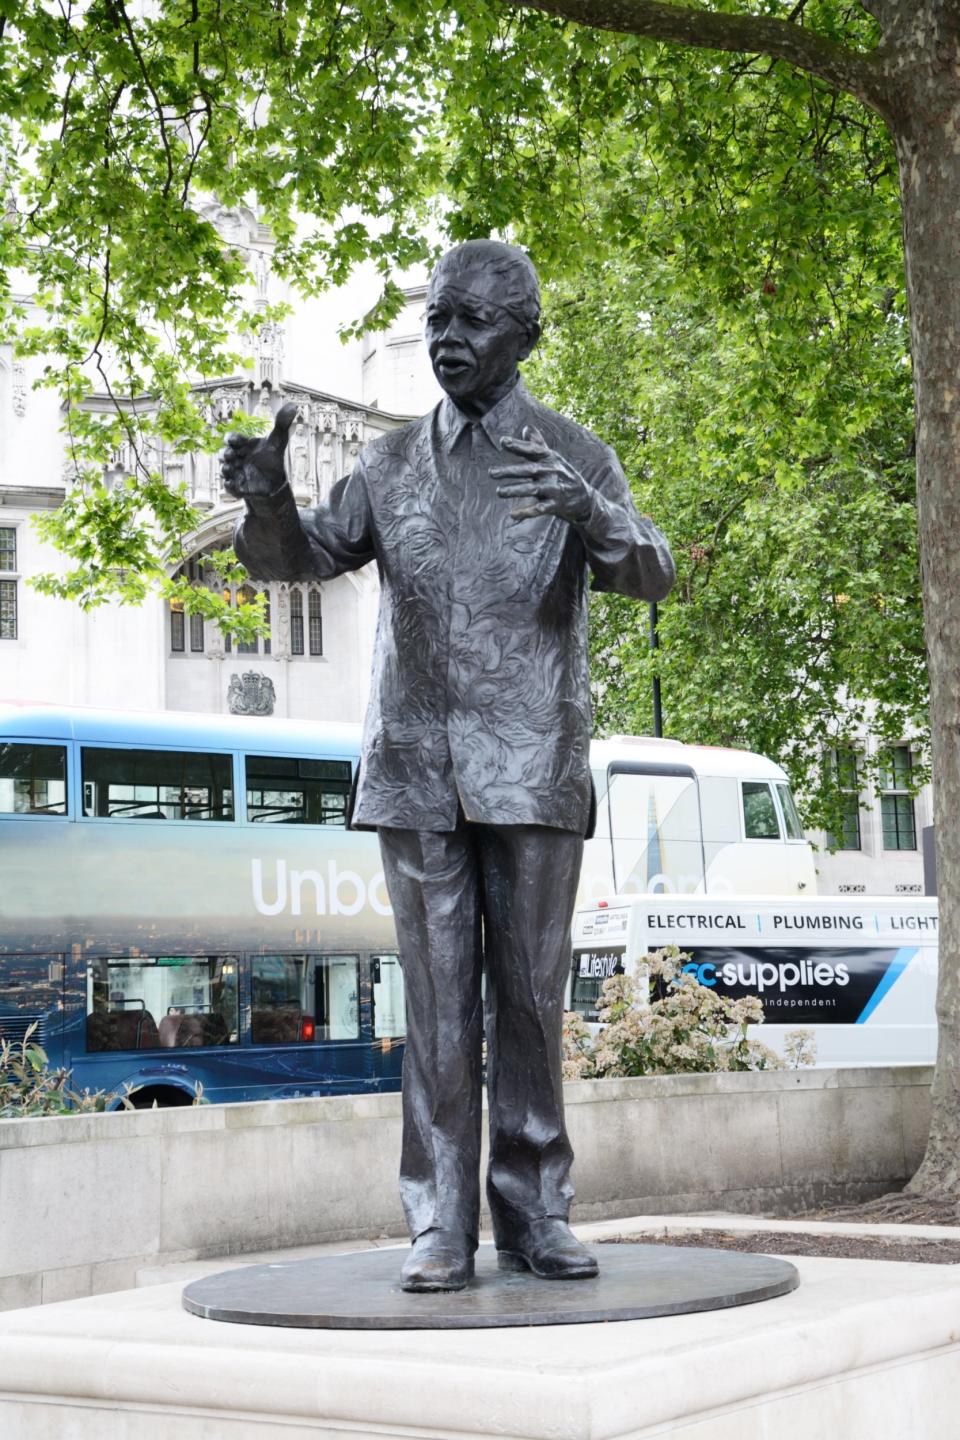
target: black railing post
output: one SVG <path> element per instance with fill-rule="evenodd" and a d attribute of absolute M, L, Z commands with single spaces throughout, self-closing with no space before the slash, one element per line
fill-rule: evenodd
<path fill-rule="evenodd" d="M 663 731 L 661 689 L 659 674 L 655 670 L 652 682 L 653 712 L 653 737 L 662 737 Z M 649 602 L 649 641 L 651 652 L 656 652 L 659 648 L 658 623 L 658 608 L 656 602 Z"/>

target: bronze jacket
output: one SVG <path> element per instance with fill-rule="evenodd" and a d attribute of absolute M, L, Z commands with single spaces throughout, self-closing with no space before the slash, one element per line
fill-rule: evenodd
<path fill-rule="evenodd" d="M 447 832 L 456 826 L 459 806 L 467 820 L 492 824 L 534 824 L 588 833 L 592 824 L 587 626 L 589 566 L 594 588 L 648 600 L 663 599 L 673 584 L 674 567 L 667 543 L 655 524 L 638 514 L 616 455 L 589 432 L 535 401 L 520 382 L 478 423 L 473 423 L 446 397 L 431 413 L 371 443 L 321 506 L 298 512 L 288 485 L 271 496 L 252 499 L 236 533 L 236 553 L 253 576 L 265 579 L 328 579 L 376 560 L 382 587 L 361 765 L 352 820 L 357 825 Z M 536 426 L 548 444 L 576 467 L 594 492 L 590 518 L 577 526 L 551 515 L 513 522 L 509 512 L 520 502 L 498 498 L 489 467 L 516 459 L 498 446 L 501 436 L 521 436 L 524 426 Z"/>

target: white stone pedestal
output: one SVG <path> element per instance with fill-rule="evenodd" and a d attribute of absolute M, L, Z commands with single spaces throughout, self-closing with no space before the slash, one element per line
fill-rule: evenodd
<path fill-rule="evenodd" d="M 789 1296 L 735 1310 L 615 1324 L 448 1332 L 300 1331 L 220 1324 L 184 1313 L 179 1283 L 0 1315 L 0 1434 L 16 1440 L 306 1440 L 388 1436 L 514 1440 L 646 1440 L 674 1435 L 685 1440 L 940 1440 L 954 1431 L 960 1411 L 960 1275 L 950 1267 L 877 1262 L 800 1259 L 801 1287 Z"/>

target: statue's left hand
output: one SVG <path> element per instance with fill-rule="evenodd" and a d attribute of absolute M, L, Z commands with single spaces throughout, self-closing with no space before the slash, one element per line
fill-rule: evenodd
<path fill-rule="evenodd" d="M 542 515 L 556 515 L 572 523 L 584 522 L 589 516 L 592 502 L 590 489 L 581 475 L 559 454 L 549 448 L 539 431 L 525 426 L 522 438 L 501 437 L 501 446 L 521 458 L 510 465 L 491 468 L 490 475 L 494 478 L 515 482 L 499 486 L 497 492 L 501 498 L 518 499 L 524 502 L 510 513 L 515 521 Z"/>

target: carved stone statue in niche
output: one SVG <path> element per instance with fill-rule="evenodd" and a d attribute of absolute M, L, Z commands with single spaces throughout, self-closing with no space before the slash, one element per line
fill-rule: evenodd
<path fill-rule="evenodd" d="M 312 488 L 309 470 L 309 437 L 306 424 L 301 418 L 294 427 L 291 440 L 291 483 L 296 497 L 305 501 L 312 497 Z"/>
<path fill-rule="evenodd" d="M 328 426 L 323 429 L 320 440 L 319 465 L 319 475 L 320 497 L 325 497 L 332 487 L 334 479 L 334 435 L 333 428 Z"/>
<path fill-rule="evenodd" d="M 272 652 L 275 658 L 282 659 L 289 658 L 290 648 L 290 603 L 289 586 L 281 583 L 277 588 L 276 599 L 271 615 L 271 632 Z"/>
<path fill-rule="evenodd" d="M 258 302 L 266 303 L 268 296 L 268 289 L 271 270 L 269 260 L 265 252 L 261 251 L 255 251 L 252 266 L 257 293 Z"/>
<path fill-rule="evenodd" d="M 273 409 L 272 402 L 273 388 L 270 380 L 265 379 L 260 386 L 258 401 L 254 410 L 255 414 L 267 420 L 273 420 Z"/>

